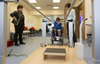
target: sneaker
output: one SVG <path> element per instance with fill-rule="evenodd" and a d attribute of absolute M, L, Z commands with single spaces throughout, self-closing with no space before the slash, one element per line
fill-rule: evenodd
<path fill-rule="evenodd" d="M 60 42 L 63 40 L 60 38 L 59 41 Z"/>
<path fill-rule="evenodd" d="M 22 44 L 26 44 L 23 42 L 19 43 Z"/>
<path fill-rule="evenodd" d="M 15 44 L 15 46 L 19 46 L 19 44 Z"/>
<path fill-rule="evenodd" d="M 54 39 L 56 42 L 56 37 Z"/>
<path fill-rule="evenodd" d="M 75 43 L 74 42 L 73 47 L 75 47 Z"/>

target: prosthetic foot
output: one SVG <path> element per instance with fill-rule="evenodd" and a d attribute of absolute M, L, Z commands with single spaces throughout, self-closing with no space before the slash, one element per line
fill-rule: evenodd
<path fill-rule="evenodd" d="M 54 39 L 56 42 L 56 37 Z"/>
<path fill-rule="evenodd" d="M 58 34 L 60 38 L 61 36 L 61 29 L 58 29 Z"/>
<path fill-rule="evenodd" d="M 60 38 L 59 41 L 60 43 L 62 40 L 62 38 Z"/>

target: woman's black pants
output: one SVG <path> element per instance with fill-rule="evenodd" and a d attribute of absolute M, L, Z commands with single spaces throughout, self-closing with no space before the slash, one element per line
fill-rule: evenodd
<path fill-rule="evenodd" d="M 19 35 L 19 39 L 20 43 L 24 42 L 22 40 L 23 29 L 23 25 L 17 25 L 19 26 L 15 25 L 14 24 L 15 29 L 14 40 L 15 44 L 18 44 L 17 36 Z"/>

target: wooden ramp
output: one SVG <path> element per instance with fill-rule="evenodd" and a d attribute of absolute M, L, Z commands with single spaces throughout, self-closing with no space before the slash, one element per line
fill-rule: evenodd
<path fill-rule="evenodd" d="M 44 47 L 45 48 L 40 47 L 35 51 L 28 57 L 19 64 L 88 64 L 84 61 L 86 60 L 78 60 L 75 55 L 75 49 L 73 48 L 69 48 L 66 46 L 61 46 L 52 45 L 48 46 L 46 48 Z M 44 53 L 43 55 L 44 51 L 48 48 L 60 48 L 65 49 L 67 53 L 66 54 L 66 60 L 65 62 L 65 57 L 59 56 L 47 56 L 45 60 L 44 59 Z"/>

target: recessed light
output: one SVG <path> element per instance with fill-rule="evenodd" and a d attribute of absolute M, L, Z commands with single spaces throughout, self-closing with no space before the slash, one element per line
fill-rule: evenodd
<path fill-rule="evenodd" d="M 37 9 L 41 9 L 41 7 L 36 7 Z"/>
<path fill-rule="evenodd" d="M 53 0 L 53 3 L 60 3 L 60 0 Z"/>
<path fill-rule="evenodd" d="M 59 9 L 59 7 L 53 7 L 53 9 Z"/>
<path fill-rule="evenodd" d="M 37 3 L 37 1 L 35 0 L 29 0 L 30 3 Z"/>

